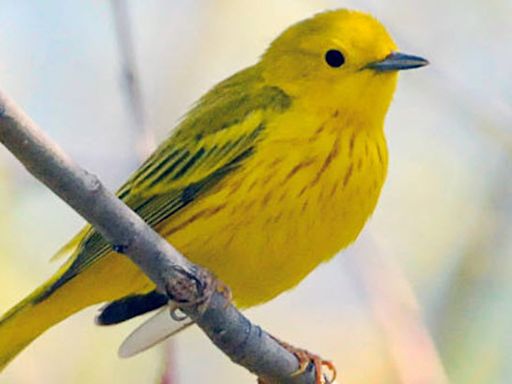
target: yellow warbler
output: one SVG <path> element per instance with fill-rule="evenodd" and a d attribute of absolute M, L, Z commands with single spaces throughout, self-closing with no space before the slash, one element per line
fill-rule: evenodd
<path fill-rule="evenodd" d="M 382 25 L 369 15 L 354 11 L 338 10 L 322 13 L 292 26 L 274 41 L 258 63 L 223 81 L 201 98 L 175 130 L 130 178 L 118 192 L 118 196 L 189 259 L 209 269 L 231 288 L 235 303 L 243 308 L 266 302 L 296 285 L 317 266 L 354 241 L 374 209 L 386 175 L 388 157 L 383 124 L 396 84 L 398 70 L 420 67 L 428 63 L 423 58 L 398 53 L 395 44 Z M 100 324 L 113 324 L 165 305 L 167 299 L 155 290 L 154 284 L 126 257 L 113 251 L 110 246 L 92 227 L 88 226 L 60 252 L 72 255 L 54 276 L 0 319 L 0 369 L 34 339 L 48 328 L 87 306 L 103 302 L 111 302 L 97 319 Z"/>

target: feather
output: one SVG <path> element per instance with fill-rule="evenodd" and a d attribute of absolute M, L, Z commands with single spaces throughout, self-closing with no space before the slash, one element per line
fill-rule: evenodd
<path fill-rule="evenodd" d="M 100 309 L 100 313 L 95 320 L 98 325 L 111 325 L 120 323 L 135 317 L 155 310 L 167 305 L 169 297 L 154 290 L 148 293 L 144 294 L 126 296 L 121 299 L 108 303 L 107 305 Z"/>
<path fill-rule="evenodd" d="M 175 304 L 171 305 L 160 310 L 152 317 L 147 320 L 134 330 L 122 343 L 118 351 L 118 355 L 123 358 L 131 357 L 150 348 L 159 343 L 172 336 L 193 324 L 193 321 L 188 318 L 181 320 L 176 320 L 171 317 L 170 312 L 178 308 Z"/>

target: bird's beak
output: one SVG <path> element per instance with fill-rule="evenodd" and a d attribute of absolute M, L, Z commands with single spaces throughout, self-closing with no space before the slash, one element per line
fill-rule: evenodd
<path fill-rule="evenodd" d="M 382 60 L 370 63 L 364 68 L 368 68 L 380 72 L 387 72 L 417 68 L 425 66 L 429 64 L 428 60 L 420 57 L 401 53 L 399 52 L 393 52 L 386 57 Z"/>

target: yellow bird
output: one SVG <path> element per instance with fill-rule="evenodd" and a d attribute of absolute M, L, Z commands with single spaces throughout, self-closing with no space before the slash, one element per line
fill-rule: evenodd
<path fill-rule="evenodd" d="M 355 240 L 375 207 L 386 175 L 388 156 L 383 125 L 396 85 L 398 71 L 427 65 L 427 60 L 397 52 L 397 47 L 383 26 L 369 15 L 347 9 L 322 13 L 290 27 L 274 41 L 258 63 L 239 72 L 220 83 L 203 96 L 171 134 L 118 191 L 118 196 L 190 260 L 209 269 L 231 288 L 235 302 L 241 309 L 263 303 L 292 288 L 321 263 L 328 260 Z M 168 304 L 166 298 L 155 290 L 154 284 L 126 257 L 117 253 L 92 227 L 87 226 L 58 255 L 70 254 L 69 259 L 54 276 L 3 316 L 0 321 L 0 371 L 24 348 L 47 329 L 83 308 L 99 303 L 109 302 L 97 319 L 100 324 L 113 324 Z"/>

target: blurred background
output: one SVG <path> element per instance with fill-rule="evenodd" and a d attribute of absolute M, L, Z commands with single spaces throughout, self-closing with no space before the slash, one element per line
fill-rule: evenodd
<path fill-rule="evenodd" d="M 56 1 L 0 0 L 0 87 L 21 104 L 28 114 L 80 164 L 97 175 L 114 191 L 135 168 L 154 141 L 161 141 L 193 102 L 212 85 L 236 71 L 255 62 L 271 40 L 288 25 L 325 9 L 348 7 L 371 12 L 387 26 L 402 51 L 428 57 L 432 66 L 403 74 L 386 125 L 391 157 L 389 175 L 378 208 L 357 243 L 331 262 L 320 267 L 296 289 L 263 306 L 246 312 L 251 319 L 280 338 L 335 360 L 343 383 L 395 383 L 418 384 L 457 383 L 509 383 L 512 372 L 512 155 L 511 1 L 327 0 L 234 0 Z M 92 321 L 98 308 L 90 308 L 50 330 L 23 352 L 0 377 L 2 383 L 253 383 L 254 378 L 227 360 L 196 328 L 187 330 L 166 347 L 157 347 L 131 360 L 119 360 L 116 347 L 140 320 L 112 328 L 97 328 Z M 84 224 L 81 218 L 34 179 L 4 149 L 0 147 L 0 312 L 5 312 L 59 267 L 47 260 Z M 127 82 L 126 65 L 134 71 L 136 83 Z"/>

